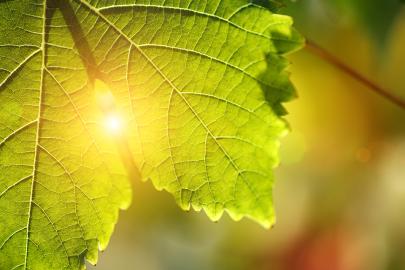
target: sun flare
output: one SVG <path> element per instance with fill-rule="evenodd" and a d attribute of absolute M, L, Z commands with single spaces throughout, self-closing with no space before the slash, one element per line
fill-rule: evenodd
<path fill-rule="evenodd" d="M 103 124 L 106 132 L 111 134 L 116 135 L 122 134 L 123 130 L 124 123 L 123 119 L 119 113 L 117 112 L 117 108 L 115 103 L 115 99 L 112 92 L 106 84 L 99 80 L 95 80 L 95 91 L 97 103 L 103 114 Z"/>
<path fill-rule="evenodd" d="M 105 120 L 105 126 L 106 130 L 110 133 L 117 134 L 121 133 L 123 128 L 122 119 L 117 115 L 108 115 Z"/>

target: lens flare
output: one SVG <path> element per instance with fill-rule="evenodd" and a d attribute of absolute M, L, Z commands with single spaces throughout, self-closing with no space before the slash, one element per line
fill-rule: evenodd
<path fill-rule="evenodd" d="M 96 98 L 98 105 L 102 112 L 105 131 L 113 135 L 119 135 L 123 133 L 124 122 L 122 117 L 118 112 L 115 102 L 115 99 L 111 91 L 107 85 L 103 82 L 99 80 L 95 80 L 95 90 Z"/>
<path fill-rule="evenodd" d="M 105 120 L 105 126 L 108 132 L 115 134 L 120 134 L 122 131 L 122 127 L 123 127 L 122 123 L 122 119 L 117 115 L 108 115 Z"/>

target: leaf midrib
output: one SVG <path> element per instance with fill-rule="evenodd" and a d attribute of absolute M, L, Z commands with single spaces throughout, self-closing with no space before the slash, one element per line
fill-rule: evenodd
<path fill-rule="evenodd" d="M 37 118 L 37 122 L 36 133 L 34 158 L 33 165 L 32 180 L 31 185 L 29 205 L 27 221 L 26 230 L 27 230 L 26 235 L 26 245 L 24 265 L 24 269 L 27 269 L 29 238 L 31 221 L 33 200 L 35 182 L 37 171 L 38 155 L 40 132 L 41 119 L 42 109 L 42 103 L 44 83 L 45 64 L 46 58 L 46 26 L 47 0 L 43 0 L 43 9 L 42 38 L 41 47 L 40 49 L 42 52 L 41 73 L 39 95 L 38 107 Z"/>

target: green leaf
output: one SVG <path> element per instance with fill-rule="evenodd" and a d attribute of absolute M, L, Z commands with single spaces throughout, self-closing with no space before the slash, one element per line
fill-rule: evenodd
<path fill-rule="evenodd" d="M 118 208 L 128 207 L 130 200 L 130 189 L 123 169 L 111 139 L 97 124 L 100 114 L 94 99 L 93 89 L 89 85 L 86 70 L 76 50 L 69 49 L 74 47 L 74 41 L 67 28 L 51 28 L 65 23 L 60 16 L 60 11 L 54 10 L 52 19 L 44 20 L 45 16 L 50 15 L 51 9 L 45 14 L 44 4 L 39 1 L 11 1 L 0 3 L 0 56 L 1 60 L 0 89 L 0 269 L 78 269 L 83 265 L 84 257 L 94 264 L 97 260 L 98 247 L 105 249 L 117 218 Z"/>
<path fill-rule="evenodd" d="M 121 116 L 125 130 L 118 140 L 128 139 L 130 150 L 144 180 L 151 179 L 156 188 L 170 191 L 183 209 L 204 209 L 212 220 L 218 220 L 225 210 L 236 220 L 246 215 L 267 227 L 275 223 L 272 200 L 273 178 L 272 170 L 278 163 L 277 152 L 280 137 L 289 130 L 281 116 L 286 113 L 280 104 L 296 96 L 285 69 L 288 63 L 284 55 L 302 46 L 303 40 L 291 26 L 292 18 L 272 13 L 275 5 L 267 6 L 270 2 L 241 0 L 185 1 L 141 0 L 123 1 L 92 1 L 20 0 L 0 2 L 0 195 L 0 269 L 81 269 L 85 258 L 94 264 L 97 259 L 97 244 L 101 250 L 106 247 L 117 218 L 118 209 L 127 207 L 130 201 L 130 190 L 121 161 L 116 150 L 114 135 L 106 130 L 103 120 L 111 112 Z M 116 103 L 104 109 L 98 100 L 100 88 L 109 87 Z"/>

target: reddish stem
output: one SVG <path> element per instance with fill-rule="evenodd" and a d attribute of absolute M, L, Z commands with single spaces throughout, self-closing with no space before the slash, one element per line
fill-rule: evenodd
<path fill-rule="evenodd" d="M 307 40 L 306 44 L 306 48 L 312 53 L 320 57 L 329 63 L 347 74 L 358 81 L 366 86 L 375 93 L 389 101 L 395 104 L 404 109 L 405 109 L 405 100 L 401 99 L 400 97 L 393 94 L 389 91 L 380 86 L 349 66 L 326 50 L 312 41 Z"/>

